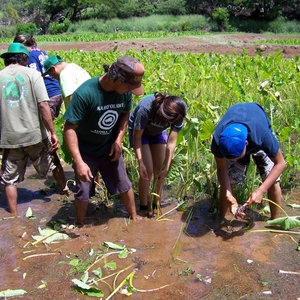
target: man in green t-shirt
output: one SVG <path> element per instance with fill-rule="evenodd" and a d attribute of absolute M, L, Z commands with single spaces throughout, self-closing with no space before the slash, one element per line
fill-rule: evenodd
<path fill-rule="evenodd" d="M 66 184 L 64 176 L 58 170 L 53 163 L 53 158 L 51 154 L 59 148 L 59 141 L 55 131 L 50 110 L 48 103 L 49 99 L 43 79 L 39 71 L 27 67 L 28 61 L 29 53 L 26 47 L 19 43 L 11 43 L 7 52 L 0 55 L 4 60 L 5 68 L 0 71 L 0 114 L 1 136 L 0 146 L 3 150 L 1 183 L 5 185 L 5 192 L 10 213 L 17 215 L 17 191 L 16 184 L 23 181 L 28 159 L 30 159 L 37 172 L 41 177 L 45 177 L 49 171 L 53 171 L 53 175 L 62 189 L 64 189 Z"/>
<path fill-rule="evenodd" d="M 139 95 L 143 94 L 142 80 L 144 73 L 144 66 L 138 61 L 132 57 L 124 56 L 113 63 L 105 75 L 92 78 L 84 82 L 74 93 L 64 116 L 66 120 L 64 129 L 65 139 L 74 162 L 74 166 L 77 185 L 77 192 L 74 194 L 78 225 L 83 225 L 90 197 L 94 195 L 95 190 L 94 185 L 94 179 L 98 171 L 101 173 L 104 182 L 110 194 L 114 195 L 118 194 L 125 206 L 127 211 L 132 219 L 136 219 L 136 211 L 132 187 L 127 175 L 126 170 L 122 156 L 122 141 L 127 128 L 130 110 L 132 106 L 132 94 Z"/>

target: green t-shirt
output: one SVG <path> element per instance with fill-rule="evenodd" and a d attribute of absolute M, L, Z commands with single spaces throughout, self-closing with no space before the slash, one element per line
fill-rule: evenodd
<path fill-rule="evenodd" d="M 117 129 L 116 125 L 119 115 L 124 111 L 130 111 L 132 104 L 132 93 L 119 94 L 115 92 L 111 93 L 105 91 L 101 86 L 99 82 L 99 77 L 95 77 L 84 82 L 74 93 L 71 101 L 63 117 L 72 124 L 77 124 L 76 134 L 77 134 L 80 151 L 96 157 L 102 156 L 108 154 L 111 146 L 117 137 Z"/>
<path fill-rule="evenodd" d="M 43 79 L 39 71 L 19 65 L 11 65 L 0 71 L 0 84 L 1 114 L 0 122 L 1 128 L 1 148 L 15 148 L 24 147 L 37 144 L 47 137 L 47 132 L 41 120 L 38 104 L 39 102 L 48 101 L 49 99 Z"/>

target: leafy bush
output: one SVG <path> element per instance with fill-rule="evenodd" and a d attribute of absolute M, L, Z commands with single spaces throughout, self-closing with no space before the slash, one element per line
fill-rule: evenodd
<path fill-rule="evenodd" d="M 212 20 L 216 22 L 218 27 L 218 31 L 226 31 L 224 30 L 230 31 L 228 30 L 229 24 L 229 14 L 228 9 L 224 8 L 217 8 L 212 14 Z"/>
<path fill-rule="evenodd" d="M 296 33 L 300 32 L 300 25 L 299 23 L 295 21 L 291 21 L 287 22 L 287 20 L 283 17 L 278 17 L 277 19 L 269 23 L 268 30 L 269 31 L 273 33 Z"/>
<path fill-rule="evenodd" d="M 36 35 L 41 31 L 37 28 L 36 24 L 32 23 L 22 23 L 20 24 L 16 24 L 16 34 L 32 35 Z"/>
<path fill-rule="evenodd" d="M 115 28 L 119 28 L 120 32 L 130 32 L 134 31 L 138 32 L 142 32 L 173 31 L 195 31 L 206 30 L 210 27 L 208 19 L 203 16 L 199 15 L 188 15 L 183 16 L 163 15 L 154 15 L 147 17 L 135 17 L 127 19 L 120 19 L 116 18 L 108 20 L 102 19 L 95 19 L 84 21 L 77 22 L 70 25 L 68 32 L 89 32 L 93 31 L 99 33 L 111 33 L 115 31 Z"/>
<path fill-rule="evenodd" d="M 71 21 L 65 18 L 63 22 L 54 22 L 49 25 L 49 33 L 52 34 L 59 34 L 67 32 L 70 25 L 71 25 Z"/>

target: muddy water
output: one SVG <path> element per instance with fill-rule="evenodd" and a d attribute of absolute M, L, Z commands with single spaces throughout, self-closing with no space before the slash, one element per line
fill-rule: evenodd
<path fill-rule="evenodd" d="M 208 200 L 190 201 L 187 211 L 183 212 L 174 211 L 167 215 L 168 221 L 159 221 L 155 218 L 149 219 L 140 215 L 136 223 L 128 220 L 123 205 L 117 201 L 111 206 L 99 205 L 99 199 L 95 198 L 89 206 L 85 226 L 81 228 L 66 227 L 65 232 L 70 236 L 67 240 L 49 244 L 25 245 L 29 241 L 33 242 L 32 235 L 38 235 L 38 228 L 49 227 L 50 222 L 62 219 L 69 225 L 73 225 L 75 213 L 72 194 L 68 199 L 59 195 L 50 189 L 47 193 L 41 192 L 50 185 L 51 179 L 44 181 L 36 178 L 32 169 L 28 168 L 26 181 L 19 185 L 19 217 L 11 219 L 7 210 L 4 194 L 0 199 L 0 290 L 13 289 L 24 289 L 27 293 L 21 299 L 93 299 L 72 289 L 72 278 L 80 279 L 84 271 L 96 258 L 104 248 L 101 244 L 105 241 L 117 243 L 136 250 L 123 259 L 113 255 L 95 265 L 88 273 L 92 278 L 92 271 L 101 266 L 103 273 L 103 277 L 116 272 L 103 268 L 105 262 L 116 261 L 117 271 L 130 267 L 117 277 L 113 276 L 106 280 L 107 284 L 99 282 L 98 287 L 105 293 L 104 300 L 110 295 L 115 277 L 117 286 L 131 271 L 137 269 L 133 282 L 134 287 L 149 292 L 137 292 L 132 295 L 132 299 L 270 299 L 300 299 L 300 275 L 290 274 L 279 274 L 280 270 L 300 272 L 300 252 L 296 250 L 300 235 L 265 232 L 249 232 L 249 229 L 267 229 L 266 217 L 260 216 L 257 212 L 249 210 L 247 214 L 248 219 L 222 224 L 220 219 L 209 212 L 210 204 Z M 176 201 L 170 197 L 166 197 L 163 202 L 163 214 L 176 206 Z M 86 266 L 76 270 L 68 263 L 75 258 Z M 30 220 L 25 217 L 26 211 L 30 206 L 36 219 Z M 289 199 L 289 203 L 300 203 L 296 192 Z M 299 211 L 284 206 L 290 215 L 299 215 Z M 117 293 L 111 299 L 128 299 L 123 295 Z M 74 172 L 67 166 L 67 178 L 72 178 Z M 27 255 L 39 255 L 25 259 Z"/>

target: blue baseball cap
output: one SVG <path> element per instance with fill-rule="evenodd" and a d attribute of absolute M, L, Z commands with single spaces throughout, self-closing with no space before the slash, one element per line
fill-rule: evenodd
<path fill-rule="evenodd" d="M 246 145 L 247 135 L 248 137 L 248 131 L 247 127 L 239 123 L 233 123 L 226 127 L 224 131 L 220 134 L 219 145 L 220 149 L 222 153 L 225 157 L 239 157 L 243 152 Z"/>

